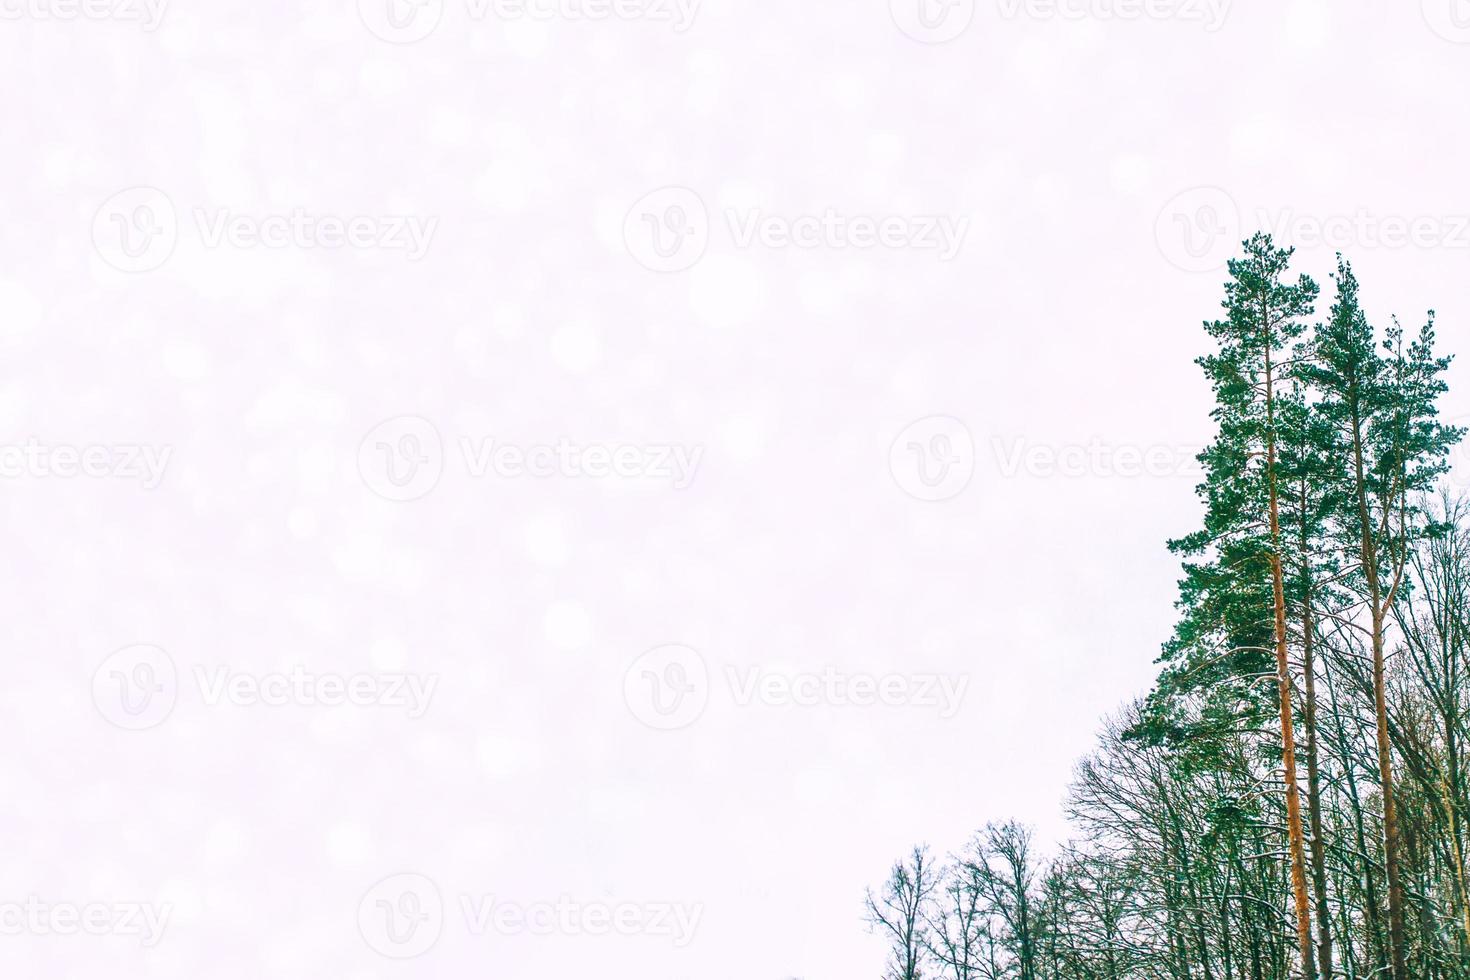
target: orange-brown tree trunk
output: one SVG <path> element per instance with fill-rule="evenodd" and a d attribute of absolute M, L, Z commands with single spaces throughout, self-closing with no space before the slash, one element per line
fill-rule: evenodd
<path fill-rule="evenodd" d="M 1278 686 L 1286 800 L 1288 841 L 1299 950 L 1303 975 L 1308 980 L 1315 980 L 1316 974 L 1305 867 L 1305 849 L 1297 775 L 1286 605 L 1282 564 L 1275 426 L 1274 384 L 1269 338 L 1266 345 L 1267 471 L 1269 498 L 1269 522 Z"/>
<path fill-rule="evenodd" d="M 1383 615 L 1375 605 L 1373 628 L 1373 675 L 1375 706 L 1377 718 L 1377 747 L 1380 777 L 1382 788 L 1386 867 L 1389 894 L 1390 942 L 1395 980 L 1409 980 L 1406 961 L 1403 893 L 1399 860 L 1399 839 L 1387 711 L 1383 629 Z"/>
<path fill-rule="evenodd" d="M 1333 961 L 1331 915 L 1328 899 L 1324 833 L 1322 815 L 1317 715 L 1315 651 L 1314 586 L 1311 550 L 1313 544 L 1308 518 L 1311 502 L 1307 477 L 1303 476 L 1299 483 L 1298 507 L 1300 515 L 1299 544 L 1303 566 L 1303 588 L 1301 617 L 1304 685 L 1304 723 L 1306 731 L 1308 820 L 1311 832 L 1310 853 L 1317 922 L 1320 980 L 1331 980 L 1334 972 Z"/>

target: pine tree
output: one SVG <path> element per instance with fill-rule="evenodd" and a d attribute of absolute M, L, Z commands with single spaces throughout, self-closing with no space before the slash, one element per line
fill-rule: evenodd
<path fill-rule="evenodd" d="M 1185 742 L 1194 752 L 1274 713 L 1279 723 L 1291 879 L 1299 953 L 1306 978 L 1316 977 L 1296 755 L 1293 691 L 1290 663 L 1281 496 L 1288 490 L 1282 464 L 1283 418 L 1298 371 L 1290 350 L 1305 331 L 1319 289 L 1309 277 L 1286 281 L 1292 250 L 1277 248 L 1268 235 L 1258 234 L 1245 243 L 1245 256 L 1230 262 L 1225 302 L 1226 318 L 1204 324 L 1218 351 L 1198 359 L 1215 392 L 1216 439 L 1201 455 L 1206 477 L 1199 489 L 1207 508 L 1203 529 L 1170 545 L 1187 559 L 1179 604 L 1184 616 L 1163 656 L 1167 666 L 1148 721 L 1135 735 Z M 1179 707 L 1188 693 L 1197 694 L 1198 713 L 1188 717 Z M 1275 682 L 1275 699 L 1266 700 L 1258 682 L 1270 676 Z"/>
<path fill-rule="evenodd" d="M 1462 434 L 1438 422 L 1437 399 L 1448 388 L 1442 378 L 1451 360 L 1434 355 L 1434 312 L 1414 340 L 1408 341 L 1396 320 L 1380 346 L 1360 303 L 1358 282 L 1349 264 L 1338 256 L 1336 299 L 1329 318 L 1319 326 L 1313 347 L 1314 363 L 1305 373 L 1321 396 L 1317 409 L 1324 421 L 1324 451 L 1340 462 L 1341 483 L 1335 522 L 1344 551 L 1350 556 L 1354 574 L 1350 579 L 1367 611 L 1378 768 L 1381 787 L 1385 866 L 1388 883 L 1389 941 L 1394 980 L 1408 980 L 1404 888 L 1385 676 L 1386 629 L 1415 542 L 1437 532 L 1434 523 L 1416 503 L 1447 469 L 1446 455 Z"/>

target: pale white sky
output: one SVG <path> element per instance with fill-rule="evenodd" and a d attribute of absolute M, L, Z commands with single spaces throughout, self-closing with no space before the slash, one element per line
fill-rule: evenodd
<path fill-rule="evenodd" d="M 1106 713 L 1146 690 L 1172 618 L 1176 565 L 1163 546 L 1197 519 L 1187 459 L 1209 436 L 1200 321 L 1216 315 L 1228 246 L 1261 226 L 1302 245 L 1298 264 L 1327 287 L 1335 247 L 1355 259 L 1369 309 L 1413 322 L 1434 305 L 1447 351 L 1470 342 L 1470 201 L 1464 193 L 1470 19 L 1443 3 L 1042 2 L 626 0 L 616 8 L 455 0 L 100 5 L 71 20 L 64 0 L 0 0 L 0 203 L 0 513 L 8 546 L 0 598 L 10 639 L 0 700 L 0 834 L 27 843 L 0 867 L 0 960 L 8 976 L 145 978 L 667 977 L 671 980 L 844 980 L 877 976 L 884 949 L 861 928 L 861 892 L 916 840 L 949 851 L 988 819 L 1020 818 L 1056 838 L 1066 783 Z M 49 935 L 91 902 L 103 935 Z M 159 935 L 128 927 L 131 905 L 165 914 Z"/>

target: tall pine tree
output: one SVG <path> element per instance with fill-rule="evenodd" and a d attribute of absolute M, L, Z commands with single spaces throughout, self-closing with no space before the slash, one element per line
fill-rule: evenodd
<path fill-rule="evenodd" d="M 1385 653 L 1387 623 L 1403 583 L 1411 549 L 1417 541 L 1436 532 L 1435 524 L 1417 503 L 1447 469 L 1447 454 L 1463 433 L 1438 422 L 1438 397 L 1448 389 L 1442 377 L 1451 360 L 1435 356 L 1434 312 L 1416 338 L 1409 340 L 1396 320 L 1380 343 L 1360 304 L 1358 283 L 1350 265 L 1339 256 L 1335 279 L 1338 293 L 1329 318 L 1319 326 L 1307 375 L 1319 394 L 1318 411 L 1325 422 L 1323 451 L 1339 462 L 1333 471 L 1341 474 L 1335 527 L 1354 574 L 1348 580 L 1358 593 L 1359 607 L 1366 607 L 1372 662 L 1372 689 L 1382 807 L 1385 867 L 1388 883 L 1390 952 L 1395 980 L 1408 980 L 1403 873 L 1386 688 Z"/>
<path fill-rule="evenodd" d="M 1166 668 L 1147 723 L 1134 733 L 1188 745 L 1191 752 L 1274 714 L 1279 725 L 1289 858 L 1298 951 L 1306 978 L 1316 977 L 1296 751 L 1293 686 L 1289 653 L 1286 556 L 1288 549 L 1281 527 L 1282 497 L 1292 489 L 1282 460 L 1299 362 L 1291 353 L 1313 311 L 1319 288 L 1308 276 L 1287 281 L 1292 250 L 1277 248 L 1268 234 L 1257 234 L 1244 244 L 1244 257 L 1230 261 L 1223 319 L 1204 324 L 1218 350 L 1198 360 L 1214 390 L 1217 437 L 1201 455 L 1206 477 L 1198 490 L 1207 506 L 1203 529 L 1170 545 L 1187 559 L 1179 604 L 1183 615 L 1174 639 L 1165 647 Z M 1265 699 L 1259 680 L 1274 680 L 1274 698 Z"/>

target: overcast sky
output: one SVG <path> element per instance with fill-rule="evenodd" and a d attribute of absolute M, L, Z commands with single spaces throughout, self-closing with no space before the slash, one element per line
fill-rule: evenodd
<path fill-rule="evenodd" d="M 0 505 L 8 671 L 0 692 L 0 833 L 17 842 L 0 870 L 0 956 L 13 976 L 192 978 L 636 977 L 675 980 L 849 980 L 877 976 L 885 949 L 862 926 L 862 895 L 913 842 L 951 851 L 988 820 L 1016 817 L 1058 840 L 1067 781 L 1107 714 L 1147 689 L 1171 622 L 1177 566 L 1163 543 L 1196 525 L 1191 456 L 1209 437 L 1209 392 L 1196 368 L 1233 244 L 1259 228 L 1275 231 L 1327 290 L 1336 248 L 1354 258 L 1370 313 L 1416 324 L 1434 306 L 1446 351 L 1470 346 L 1470 199 L 1465 192 L 1470 24 L 1447 0 L 1211 4 L 1208 0 L 955 0 L 619 0 L 618 6 L 449 0 L 287 3 L 0 0 L 0 353 Z M 1470 376 L 1458 364 L 1449 414 L 1470 416 Z M 67 935 L 67 907 L 107 935 Z"/>

